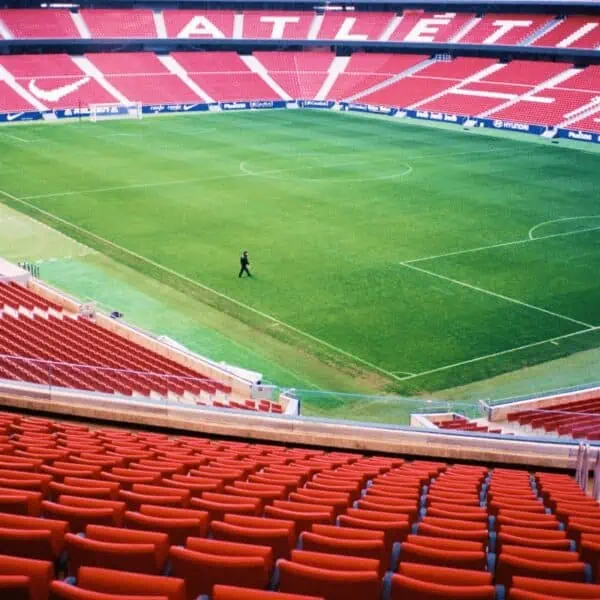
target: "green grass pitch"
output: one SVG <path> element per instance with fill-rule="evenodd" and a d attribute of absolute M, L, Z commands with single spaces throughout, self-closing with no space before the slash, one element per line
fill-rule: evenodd
<path fill-rule="evenodd" d="M 267 111 L 109 122 L 11 128 L 0 130 L 0 201 L 58 229 L 89 246 L 190 295 L 264 333 L 371 384 L 373 390 L 415 394 L 468 383 L 600 345 L 600 290 L 598 268 L 600 261 L 600 153 L 521 137 L 494 136 L 316 111 Z M 237 279 L 239 252 L 249 251 L 254 279 Z"/>

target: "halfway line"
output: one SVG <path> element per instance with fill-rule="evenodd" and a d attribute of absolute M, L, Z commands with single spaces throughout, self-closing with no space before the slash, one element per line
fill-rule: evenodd
<path fill-rule="evenodd" d="M 479 292 L 540 312 L 583 326 L 589 329 L 594 329 L 595 326 L 578 320 L 516 299 L 464 282 L 409 264 L 401 262 L 399 264 L 405 267 L 452 283 Z"/>
<path fill-rule="evenodd" d="M 117 244 L 49 212 L 42 209 L 33 204 L 28 202 L 24 198 L 20 198 L 0 189 L 0 194 L 8 199 L 22 204 L 46 216 L 94 238 L 144 262 L 228 301 L 234 304 L 290 330 L 304 337 L 322 345 L 351 359 L 396 380 L 402 380 L 397 375 L 359 357 L 311 334 L 295 327 L 212 288 L 203 284 Z"/>

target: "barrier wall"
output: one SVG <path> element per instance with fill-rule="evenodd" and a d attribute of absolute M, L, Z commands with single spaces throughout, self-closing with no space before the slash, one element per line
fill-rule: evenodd
<path fill-rule="evenodd" d="M 600 143 L 600 134 L 570 129 L 553 129 L 545 126 L 498 119 L 481 118 L 424 110 L 410 110 L 380 105 L 356 103 L 336 102 L 328 100 L 299 100 L 290 102 L 265 100 L 266 101 L 234 102 L 223 102 L 212 104 L 195 103 L 159 104 L 144 105 L 141 110 L 144 115 L 247 110 L 255 110 L 299 108 L 326 110 L 336 109 L 341 111 L 358 112 L 382 115 L 397 118 L 406 118 L 451 123 L 471 128 L 476 127 L 520 132 L 536 135 L 545 134 L 552 138 L 567 139 L 592 143 Z M 32 121 L 44 121 L 49 122 L 66 119 L 88 118 L 91 114 L 88 106 L 41 112 L 31 111 L 24 112 L 0 113 L 0 124 L 20 123 Z M 106 116 L 118 115 L 118 107 L 106 107 Z"/>

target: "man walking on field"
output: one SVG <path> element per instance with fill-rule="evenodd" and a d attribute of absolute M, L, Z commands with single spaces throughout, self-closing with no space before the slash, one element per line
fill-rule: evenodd
<path fill-rule="evenodd" d="M 248 256 L 248 251 L 244 251 L 241 256 L 240 259 L 240 264 L 241 266 L 239 274 L 240 279 L 245 272 L 249 276 L 247 277 L 252 277 L 252 276 L 248 268 L 250 264 L 250 262 Z"/>

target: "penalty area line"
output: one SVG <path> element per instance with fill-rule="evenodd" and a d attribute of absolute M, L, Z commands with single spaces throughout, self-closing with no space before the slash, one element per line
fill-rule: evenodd
<path fill-rule="evenodd" d="M 293 332 L 357 362 L 388 377 L 398 381 L 403 379 L 395 374 L 313 335 L 246 304 L 227 295 L 160 264 L 137 253 L 113 242 L 47 211 L 21 198 L 15 196 L 1 189 L 0 195 L 12 201 L 17 202 L 47 217 L 85 234 L 97 240 L 131 256 L 208 292 L 246 310 L 281 326 Z"/>
<path fill-rule="evenodd" d="M 573 323 L 586 327 L 588 329 L 594 329 L 596 326 L 590 324 L 559 313 L 554 312 L 544 308 L 524 302 L 520 300 L 483 288 L 419 267 L 406 263 L 400 262 L 399 264 L 404 267 L 448 282 L 469 289 L 515 304 Z"/>
<path fill-rule="evenodd" d="M 550 343 L 556 345 L 561 340 L 600 330 L 600 327 L 593 327 L 580 330 L 559 336 L 554 337 L 516 347 L 481 356 L 432 369 L 409 376 L 403 378 L 402 381 L 410 380 L 416 378 L 433 374 L 466 365 L 509 354 Z"/>

